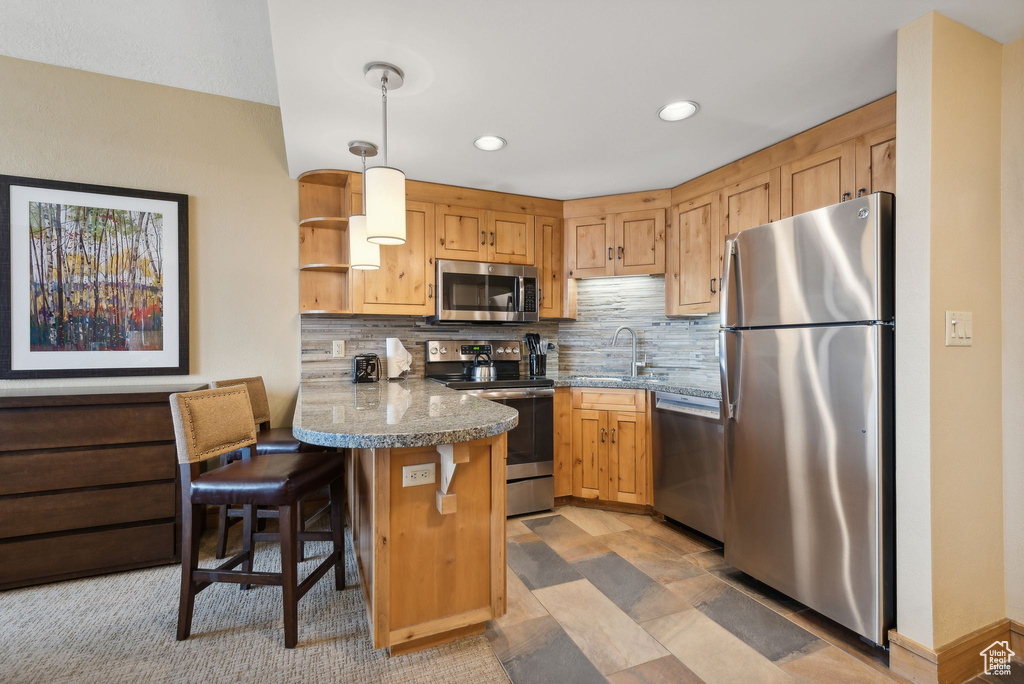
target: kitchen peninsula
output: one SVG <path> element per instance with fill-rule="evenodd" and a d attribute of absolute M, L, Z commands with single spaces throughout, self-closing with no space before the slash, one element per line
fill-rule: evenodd
<path fill-rule="evenodd" d="M 293 427 L 295 437 L 307 443 L 350 450 L 347 481 L 352 536 L 375 649 L 386 648 L 393 654 L 412 651 L 483 631 L 485 621 L 506 613 L 505 501 L 506 432 L 517 426 L 518 414 L 514 409 L 450 389 L 430 380 L 410 379 L 400 381 L 347 385 L 319 382 L 304 383 L 300 389 Z"/>

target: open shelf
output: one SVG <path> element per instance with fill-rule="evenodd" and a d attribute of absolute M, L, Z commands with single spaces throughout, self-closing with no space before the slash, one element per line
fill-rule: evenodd
<path fill-rule="evenodd" d="M 320 169 L 309 171 L 304 173 L 299 176 L 298 180 L 303 183 L 309 183 L 336 187 L 341 188 L 346 186 L 348 181 L 349 173 L 345 171 Z"/>
<path fill-rule="evenodd" d="M 338 272 L 343 273 L 348 271 L 350 267 L 349 264 L 333 263 L 317 263 L 313 264 L 306 264 L 300 265 L 300 270 L 305 271 L 315 271 Z"/>
<path fill-rule="evenodd" d="M 347 217 L 337 216 L 319 216 L 317 217 L 311 217 L 300 220 L 299 225 L 320 228 L 339 229 L 343 230 L 347 228 L 349 220 Z"/>

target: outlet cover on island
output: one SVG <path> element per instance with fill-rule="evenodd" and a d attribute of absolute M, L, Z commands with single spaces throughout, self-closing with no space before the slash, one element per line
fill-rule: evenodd
<path fill-rule="evenodd" d="M 333 340 L 332 351 L 333 358 L 342 358 L 346 356 L 346 340 Z"/>
<path fill-rule="evenodd" d="M 402 487 L 407 487 L 431 484 L 435 482 L 435 463 L 420 464 L 403 466 L 402 471 Z"/>
<path fill-rule="evenodd" d="M 945 311 L 945 346 L 949 347 L 972 346 L 973 327 L 972 322 L 972 312 Z"/>

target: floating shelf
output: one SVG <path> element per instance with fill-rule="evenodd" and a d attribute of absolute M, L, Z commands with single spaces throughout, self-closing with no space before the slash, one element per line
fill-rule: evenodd
<path fill-rule="evenodd" d="M 301 174 L 298 179 L 300 182 L 337 187 L 345 187 L 348 181 L 349 173 L 344 171 L 334 170 L 313 170 Z"/>
<path fill-rule="evenodd" d="M 299 225 L 305 227 L 339 229 L 343 230 L 347 228 L 349 220 L 347 217 L 333 216 L 319 216 L 317 217 L 311 217 L 300 220 Z"/>
<path fill-rule="evenodd" d="M 350 268 L 349 264 L 339 264 L 318 263 L 314 264 L 308 264 L 300 265 L 300 270 L 307 271 L 343 272 L 347 272 Z"/>

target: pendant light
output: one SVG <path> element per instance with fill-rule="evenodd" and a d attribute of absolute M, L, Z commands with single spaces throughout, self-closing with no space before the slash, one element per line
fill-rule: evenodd
<path fill-rule="evenodd" d="M 380 245 L 367 241 L 367 225 L 365 193 L 366 158 L 377 155 L 377 146 L 372 143 L 364 141 L 351 141 L 348 146 L 350 152 L 362 158 L 364 193 L 363 209 L 362 213 L 349 216 L 350 256 L 350 268 L 360 270 L 372 270 L 380 268 Z"/>
<path fill-rule="evenodd" d="M 406 210 L 405 175 L 400 169 L 388 167 L 387 122 L 387 95 L 389 87 L 393 90 L 401 87 L 404 82 L 404 76 L 401 70 L 392 65 L 384 63 L 369 63 L 363 70 L 368 81 L 375 86 L 379 85 L 382 96 L 382 165 L 367 169 L 364 175 L 364 207 L 366 216 L 367 238 L 369 242 L 384 245 L 404 244 L 406 240 Z"/>

